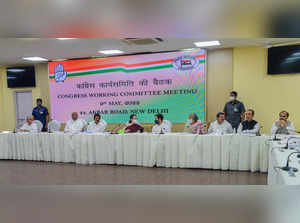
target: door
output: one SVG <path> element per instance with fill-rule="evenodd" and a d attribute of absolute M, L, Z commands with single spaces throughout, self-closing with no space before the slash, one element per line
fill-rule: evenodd
<path fill-rule="evenodd" d="M 16 120 L 16 128 L 20 128 L 25 122 L 26 121 L 26 117 L 31 115 L 32 114 L 33 104 L 32 91 L 23 91 L 21 92 L 15 92 L 15 102 Z"/>

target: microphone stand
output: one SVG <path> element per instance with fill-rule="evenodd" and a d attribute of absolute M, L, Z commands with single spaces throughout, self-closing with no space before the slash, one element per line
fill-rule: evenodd
<path fill-rule="evenodd" d="M 163 130 L 161 128 L 161 132 L 158 134 L 164 134 Z"/>
<path fill-rule="evenodd" d="M 293 154 L 300 154 L 300 152 L 291 152 L 293 153 L 289 154 L 289 157 L 288 155 L 286 166 L 280 168 L 285 171 L 290 171 L 292 169 L 293 172 L 297 172 L 299 170 L 297 168 L 291 167 L 289 166 L 290 158 Z"/>
<path fill-rule="evenodd" d="M 281 141 L 279 140 L 281 139 L 277 138 L 278 130 L 280 128 L 278 128 L 275 133 L 274 138 L 273 137 L 272 141 Z"/>
<path fill-rule="evenodd" d="M 296 137 L 291 137 L 287 139 L 287 143 L 285 147 L 283 148 L 288 149 L 289 144 L 289 140 L 292 139 L 298 138 Z"/>
<path fill-rule="evenodd" d="M 118 124 L 117 127 L 113 128 L 110 132 L 110 134 L 117 134 L 119 133 L 115 132 L 122 124 Z"/>

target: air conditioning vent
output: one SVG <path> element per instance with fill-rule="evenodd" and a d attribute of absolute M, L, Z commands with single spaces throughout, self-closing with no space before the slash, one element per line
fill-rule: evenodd
<path fill-rule="evenodd" d="M 146 45 L 157 44 L 163 41 L 161 38 L 126 38 L 122 40 L 124 42 L 130 45 Z"/>

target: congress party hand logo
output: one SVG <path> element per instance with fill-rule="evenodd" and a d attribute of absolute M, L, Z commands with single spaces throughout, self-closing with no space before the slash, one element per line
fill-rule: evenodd
<path fill-rule="evenodd" d="M 178 70 L 190 70 L 197 67 L 199 64 L 199 62 L 197 58 L 193 56 L 181 56 L 177 58 L 173 61 L 173 66 Z"/>
<path fill-rule="evenodd" d="M 63 65 L 61 64 L 59 64 L 55 66 L 55 71 L 54 73 L 55 77 L 55 81 L 58 82 L 64 82 L 66 80 L 67 76 L 67 71 L 65 71 Z"/>

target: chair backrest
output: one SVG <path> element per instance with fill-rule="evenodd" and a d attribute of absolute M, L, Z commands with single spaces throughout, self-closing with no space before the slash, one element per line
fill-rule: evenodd
<path fill-rule="evenodd" d="M 94 116 L 92 115 L 88 115 L 83 118 L 83 119 L 86 123 L 90 123 L 90 122 L 94 121 Z"/>
<path fill-rule="evenodd" d="M 105 128 L 106 128 L 108 124 L 107 123 L 105 120 L 101 119 L 101 121 L 103 124 L 104 126 L 105 124 Z"/>
<path fill-rule="evenodd" d="M 33 123 L 37 124 L 38 128 L 38 132 L 41 132 L 43 128 L 43 124 L 38 120 L 34 120 Z"/>
<path fill-rule="evenodd" d="M 50 132 L 59 132 L 61 127 L 61 123 L 56 120 L 53 120 L 48 123 L 48 128 Z"/>
<path fill-rule="evenodd" d="M 172 123 L 168 120 L 163 120 L 163 124 L 164 123 L 170 127 L 171 130 L 172 127 Z"/>

